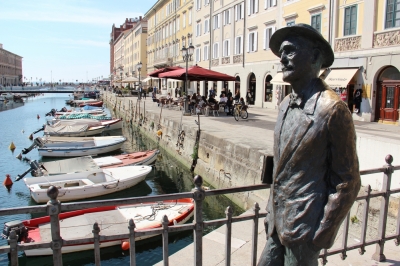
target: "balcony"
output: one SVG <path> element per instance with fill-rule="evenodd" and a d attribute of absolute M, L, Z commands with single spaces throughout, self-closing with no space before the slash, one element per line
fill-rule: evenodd
<path fill-rule="evenodd" d="M 219 59 L 213 59 L 211 62 L 212 66 L 218 66 L 219 64 Z"/>
<path fill-rule="evenodd" d="M 335 39 L 335 43 L 334 50 L 336 52 L 341 52 L 348 51 L 359 50 L 361 47 L 361 36 L 350 36 L 352 37 L 347 37 Z"/>
<path fill-rule="evenodd" d="M 374 33 L 373 43 L 373 47 L 375 48 L 392 46 L 400 44 L 400 30 L 398 29 L 396 29 L 396 30 Z"/>
<path fill-rule="evenodd" d="M 223 57 L 222 60 L 221 64 L 223 65 L 224 64 L 229 64 L 230 62 L 230 57 Z"/>
<path fill-rule="evenodd" d="M 242 63 L 243 61 L 243 55 L 234 55 L 233 58 L 233 64 Z"/>
<path fill-rule="evenodd" d="M 166 58 L 161 58 L 155 59 L 153 63 L 155 67 L 159 68 L 162 67 L 171 66 L 173 61 L 173 58 L 171 57 L 164 57 Z"/>

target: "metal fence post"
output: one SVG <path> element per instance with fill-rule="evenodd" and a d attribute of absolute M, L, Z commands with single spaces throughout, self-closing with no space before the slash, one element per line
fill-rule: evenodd
<path fill-rule="evenodd" d="M 54 186 L 50 186 L 48 190 L 47 189 L 47 194 L 50 199 L 47 204 L 47 211 L 50 218 L 51 232 L 52 240 L 51 247 L 53 251 L 53 265 L 58 266 L 63 266 L 62 259 L 62 239 L 60 233 L 59 215 L 61 208 L 61 204 L 57 197 L 59 193 L 58 189 Z"/>
<path fill-rule="evenodd" d="M 393 157 L 390 155 L 385 156 L 386 165 L 383 165 L 386 169 L 384 173 L 382 187 L 381 191 L 385 193 L 381 200 L 380 215 L 379 219 L 378 232 L 378 238 L 381 240 L 376 245 L 376 250 L 372 257 L 373 260 L 380 262 L 387 260 L 384 254 L 383 255 L 384 249 L 384 242 L 386 228 L 388 208 L 390 195 L 387 191 L 390 191 L 391 177 L 394 170 L 393 166 L 391 165 L 393 161 Z"/>
<path fill-rule="evenodd" d="M 128 227 L 129 231 L 130 257 L 130 265 L 132 266 L 136 266 L 136 260 L 135 255 L 136 257 L 135 250 L 135 224 L 132 218 L 129 221 L 129 225 Z"/>
<path fill-rule="evenodd" d="M 163 250 L 163 264 L 164 266 L 168 266 L 169 264 L 169 260 L 168 241 L 168 227 L 169 221 L 167 215 L 164 215 L 162 220 L 163 234 L 162 232 Z"/>
<path fill-rule="evenodd" d="M 225 212 L 227 221 L 226 222 L 226 235 L 225 254 L 225 264 L 226 266 L 230 266 L 231 262 L 231 246 L 232 228 L 232 218 L 233 212 L 231 207 L 229 206 L 228 206 Z"/>
<path fill-rule="evenodd" d="M 10 255 L 9 253 L 10 259 L 10 265 L 13 266 L 18 266 L 18 237 L 14 229 L 10 233 L 9 240 L 8 240 L 10 247 Z"/>
<path fill-rule="evenodd" d="M 194 220 L 195 224 L 194 235 L 194 250 L 195 266 L 202 266 L 202 244 L 203 226 L 204 228 L 203 222 L 203 218 L 202 214 L 203 210 L 203 201 L 205 197 L 205 192 L 203 188 L 202 189 L 203 180 L 200 175 L 196 175 L 194 178 L 195 190 L 194 188 L 193 196 L 195 204 L 195 211 Z"/>
<path fill-rule="evenodd" d="M 99 235 L 100 229 L 97 222 L 95 222 L 93 226 L 93 230 L 92 231 L 94 239 L 94 248 L 95 264 L 96 266 L 100 266 L 101 265 L 100 248 L 100 237 Z"/>
<path fill-rule="evenodd" d="M 251 264 L 252 266 L 256 266 L 257 260 L 257 255 L 258 237 L 258 230 L 259 216 L 259 212 L 260 208 L 258 203 L 255 203 L 254 206 L 253 210 L 254 212 L 253 229 L 252 238 L 252 245 Z"/>

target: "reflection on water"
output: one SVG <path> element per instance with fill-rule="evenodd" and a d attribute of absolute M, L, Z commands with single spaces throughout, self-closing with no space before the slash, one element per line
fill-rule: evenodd
<path fill-rule="evenodd" d="M 30 146 L 32 142 L 28 138 L 29 134 L 42 126 L 45 121 L 44 114 L 53 108 L 62 108 L 68 96 L 60 94 L 37 97 L 18 109 L 10 110 L 6 112 L 0 112 L 0 120 L 5 121 L 0 144 L 0 177 L 4 177 L 8 173 L 14 178 L 29 168 L 28 162 L 14 158 L 24 148 Z M 167 153 L 161 150 L 150 174 L 146 177 L 145 181 L 131 188 L 100 197 L 89 199 L 93 200 L 134 197 L 191 191 L 194 186 L 192 173 Z M 31 198 L 29 191 L 22 180 L 15 183 L 9 192 L 5 189 L 0 188 L 0 208 L 11 208 L 20 206 L 37 205 Z M 110 132 L 110 135 L 124 135 L 128 139 L 121 150 L 126 153 L 142 150 L 159 148 L 157 143 L 147 138 L 136 128 L 126 125 L 123 129 Z M 162 244 L 161 237 L 155 237 L 144 241 L 137 242 L 136 250 L 137 254 L 137 265 L 152 265 L 162 260 Z M 241 213 L 240 209 L 232 204 L 226 197 L 219 196 L 207 197 L 204 203 L 203 213 L 206 220 L 225 217 L 225 210 L 228 205 L 233 207 L 234 215 Z M 120 246 L 101 249 L 102 265 L 129 265 L 129 252 L 122 251 Z M 94 251 L 86 251 L 63 255 L 63 265 L 94 265 Z M 169 235 L 169 250 L 171 254 L 190 244 L 193 240 L 192 231 Z M 21 251 L 18 265 L 53 265 L 52 256 L 33 258 L 27 258 Z M 41 216 L 46 214 L 37 214 L 33 215 L 24 214 L 0 217 L 0 228 L 4 222 L 18 219 L 23 220 Z M 26 157 L 33 160 L 44 161 L 51 161 L 57 158 L 44 159 L 38 155 L 37 150 L 32 150 Z M 0 265 L 8 265 L 7 255 L 0 253 Z M 12 140 L 18 148 L 14 152 L 8 151 L 8 146 Z M 0 245 L 6 245 L 6 240 L 0 240 Z M 207 233 L 213 228 L 205 228 Z M 36 115 L 40 114 L 41 118 L 37 120 Z M 41 132 L 34 136 L 41 136 Z M 122 151 L 118 151 L 113 154 L 118 154 Z M 32 178 L 28 173 L 27 178 Z"/>
<path fill-rule="evenodd" d="M 13 102 L 15 101 L 0 101 L 0 112 L 3 111 L 4 111 L 16 108 L 21 107 L 25 104 L 24 103 L 23 101 Z"/>

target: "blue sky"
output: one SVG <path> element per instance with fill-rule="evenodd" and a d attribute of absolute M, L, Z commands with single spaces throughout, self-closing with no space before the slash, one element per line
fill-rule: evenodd
<path fill-rule="evenodd" d="M 128 18 L 139 17 L 145 13 L 157 0 L 96 0 L 0 0 L 0 41 L 4 49 L 23 57 L 23 75 L 29 79 L 32 77 L 32 81 L 41 79 L 48 82 L 52 79 L 56 81 L 73 81 L 78 80 L 80 82 L 103 76 L 105 79 L 109 74 L 109 63 L 110 59 L 109 42 L 112 25 L 120 26 Z"/>

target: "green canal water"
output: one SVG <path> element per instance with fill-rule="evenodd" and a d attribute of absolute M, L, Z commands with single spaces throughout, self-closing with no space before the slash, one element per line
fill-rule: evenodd
<path fill-rule="evenodd" d="M 65 106 L 65 100 L 69 99 L 68 94 L 47 94 L 27 99 L 24 104 L 13 109 L 3 109 L 0 113 L 1 128 L 0 155 L 0 177 L 4 180 L 6 174 L 10 174 L 13 179 L 19 174 L 29 168 L 27 161 L 15 159 L 23 148 L 29 147 L 33 141 L 28 140 L 29 135 L 44 124 L 46 120 L 45 114 L 53 108 L 60 109 Z M 101 197 L 93 198 L 88 200 L 120 198 L 146 196 L 190 191 L 194 186 L 192 173 L 161 149 L 152 171 L 147 177 L 145 181 L 127 190 Z M 37 205 L 30 197 L 29 191 L 22 180 L 15 183 L 9 191 L 4 187 L 0 186 L 0 208 L 8 208 Z M 134 127 L 125 125 L 122 130 L 113 131 L 112 135 L 124 135 L 128 140 L 117 154 L 158 148 L 157 144 L 144 136 Z M 162 247 L 161 236 L 137 242 L 136 250 L 137 254 L 137 265 L 143 266 L 152 265 L 162 260 Z M 227 206 L 232 206 L 236 216 L 243 211 L 223 196 L 207 197 L 204 206 L 204 219 L 207 220 L 225 217 L 225 210 Z M 102 265 L 129 265 L 129 252 L 122 250 L 120 246 L 101 249 L 101 255 Z M 94 265 L 94 251 L 86 251 L 63 255 L 63 265 Z M 169 252 L 172 254 L 193 242 L 192 231 L 169 235 Z M 24 253 L 19 252 L 19 265 L 52 265 L 52 256 L 38 257 L 25 257 Z M 0 216 L 0 225 L 2 229 L 4 222 L 14 220 L 23 220 L 33 218 L 30 214 L 22 215 Z M 43 161 L 50 159 L 39 157 L 37 150 L 33 150 L 25 155 L 27 159 Z M 0 254 L 0 266 L 10 264 L 6 254 Z M 12 141 L 16 147 L 13 153 L 8 147 Z M 0 245 L 7 245 L 6 240 L 0 238 Z M 206 233 L 215 228 L 206 228 Z M 42 136 L 41 132 L 34 136 Z M 36 213 L 34 217 L 41 216 Z M 26 177 L 31 178 L 29 173 Z"/>

